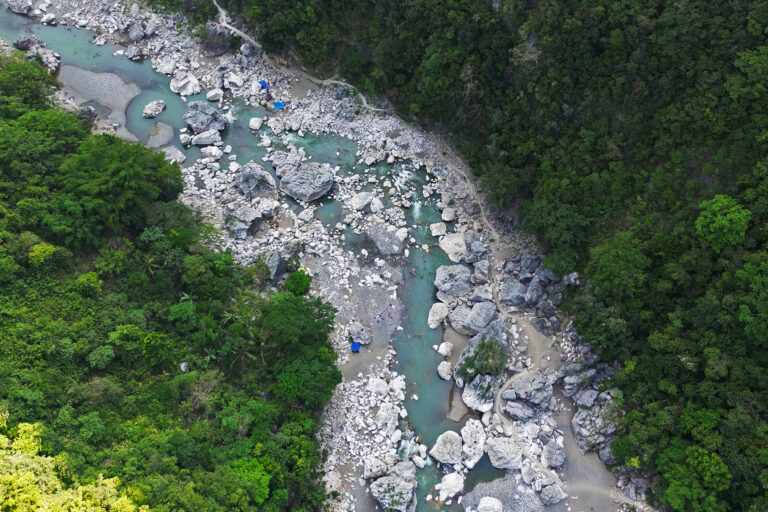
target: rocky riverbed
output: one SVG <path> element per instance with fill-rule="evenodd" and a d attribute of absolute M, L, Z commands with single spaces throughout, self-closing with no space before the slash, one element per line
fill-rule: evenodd
<path fill-rule="evenodd" d="M 335 510 L 373 510 L 376 502 L 392 510 L 412 510 L 425 505 L 416 498 L 417 469 L 436 464 L 441 470 L 441 481 L 426 495 L 426 502 L 448 506 L 463 502 L 466 510 L 536 510 L 542 507 L 616 509 L 622 500 L 602 464 L 588 463 L 601 477 L 599 490 L 580 485 L 594 476 L 568 470 L 582 463 L 581 451 L 595 451 L 606 464 L 615 463 L 607 448 L 614 435 L 613 411 L 614 391 L 602 385 L 613 375 L 613 367 L 598 362 L 557 310 L 567 287 L 579 285 L 579 275 L 555 276 L 541 265 L 542 257 L 531 242 L 509 228 L 512 220 L 489 207 L 468 177 L 468 169 L 442 141 L 390 115 L 361 106 L 349 86 L 312 81 L 300 73 L 275 67 L 252 43 L 228 50 L 229 34 L 216 24 L 207 24 L 208 40 L 204 45 L 185 34 L 181 15 L 161 16 L 131 2 L 5 0 L 16 13 L 92 31 L 94 44 L 119 43 L 118 57 L 150 60 L 157 72 L 170 76 L 170 90 L 184 97 L 205 93 L 205 99 L 187 102 L 178 142 L 183 148 L 199 147 L 201 157 L 190 160 L 168 137 L 169 128 L 158 126 L 152 146 L 161 147 L 169 159 L 185 163 L 183 200 L 220 231 L 209 242 L 232 253 L 243 265 L 265 260 L 273 283 L 278 284 L 290 259 L 296 259 L 314 275 L 313 290 L 339 309 L 334 339 L 344 379 L 324 413 L 320 435 L 329 455 L 323 468 L 328 489 L 340 495 L 332 503 Z M 470 338 L 463 349 L 448 342 L 434 348 L 445 358 L 434 370 L 440 378 L 453 381 L 469 416 L 461 427 L 441 433 L 432 447 L 419 442 L 420 431 L 412 432 L 406 403 L 409 382 L 394 370 L 398 353 L 391 339 L 402 327 L 405 308 L 401 291 L 408 278 L 407 258 L 412 251 L 444 252 L 452 264 L 438 267 L 433 278 L 437 300 L 422 321 L 434 329 L 446 328 Z M 126 127 L 126 108 L 139 92 L 116 76 L 103 81 L 64 65 L 59 72 L 67 87 L 61 101 L 75 106 L 92 101 L 109 108 L 98 120 L 98 129 L 136 140 Z M 255 144 L 263 148 L 263 158 L 244 161 L 221 135 L 236 119 L 235 101 L 249 108 L 270 106 L 260 80 L 269 82 L 274 97 L 286 103 L 287 109 L 256 115 L 247 121 Z M 501 376 L 477 375 L 468 380 L 459 370 L 489 338 L 497 341 L 507 360 Z M 330 134 L 354 141 L 356 148 L 348 161 L 330 156 L 319 162 L 299 141 L 308 136 Z M 505 478 L 465 489 L 468 474 L 486 455 L 493 467 L 506 471 Z M 54 72 L 58 67 L 57 54 L 33 37 L 22 45 Z M 428 202 L 438 208 L 441 216 L 427 227 L 415 223 L 413 211 Z M 646 482 L 634 475 L 621 484 L 632 498 L 641 498 Z M 340 210 L 335 224 L 319 220 L 320 209 L 332 204 Z M 154 100 L 141 107 L 147 119 L 159 115 L 166 106 Z M 361 342 L 363 352 L 350 358 L 349 341 Z M 573 434 L 562 431 L 563 414 L 570 421 Z"/>

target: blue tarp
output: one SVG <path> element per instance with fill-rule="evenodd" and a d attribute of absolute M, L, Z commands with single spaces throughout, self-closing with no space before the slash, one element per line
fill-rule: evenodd
<path fill-rule="evenodd" d="M 285 108 L 285 103 L 283 102 L 275 102 L 274 105 L 274 109 L 276 110 L 280 110 Z"/>
<path fill-rule="evenodd" d="M 258 82 L 262 87 L 264 89 L 268 91 L 270 90 L 270 88 L 267 83 L 266 81 L 262 80 Z"/>
<path fill-rule="evenodd" d="M 360 350 L 361 344 L 357 342 L 353 342 L 351 345 L 351 352 L 356 353 L 358 353 Z"/>

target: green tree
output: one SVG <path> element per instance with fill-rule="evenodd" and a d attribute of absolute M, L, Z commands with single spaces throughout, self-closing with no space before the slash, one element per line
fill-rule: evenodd
<path fill-rule="evenodd" d="M 702 210 L 696 221 L 696 233 L 703 238 L 716 253 L 720 253 L 725 248 L 741 244 L 744 240 L 746 231 L 751 217 L 751 212 L 742 208 L 734 199 L 728 196 L 719 194 L 711 200 L 704 201 L 699 205 Z"/>

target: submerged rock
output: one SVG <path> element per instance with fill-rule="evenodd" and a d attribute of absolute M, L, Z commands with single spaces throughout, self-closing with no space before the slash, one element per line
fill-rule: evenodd
<path fill-rule="evenodd" d="M 334 175 L 329 164 L 307 163 L 302 163 L 299 168 L 288 172 L 281 180 L 280 189 L 288 195 L 295 199 L 308 202 L 316 200 L 328 193 L 334 185 Z"/>

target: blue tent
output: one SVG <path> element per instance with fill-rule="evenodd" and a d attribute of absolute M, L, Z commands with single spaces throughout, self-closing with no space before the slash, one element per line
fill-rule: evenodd
<path fill-rule="evenodd" d="M 361 344 L 358 342 L 353 342 L 351 345 L 351 352 L 356 353 L 358 353 L 360 350 Z"/>
<path fill-rule="evenodd" d="M 283 102 L 275 102 L 274 105 L 274 109 L 277 110 L 281 110 L 285 108 L 285 103 Z"/>
<path fill-rule="evenodd" d="M 270 90 L 270 88 L 267 83 L 266 81 L 262 80 L 258 82 L 259 83 L 263 89 L 264 89 L 268 91 Z"/>

